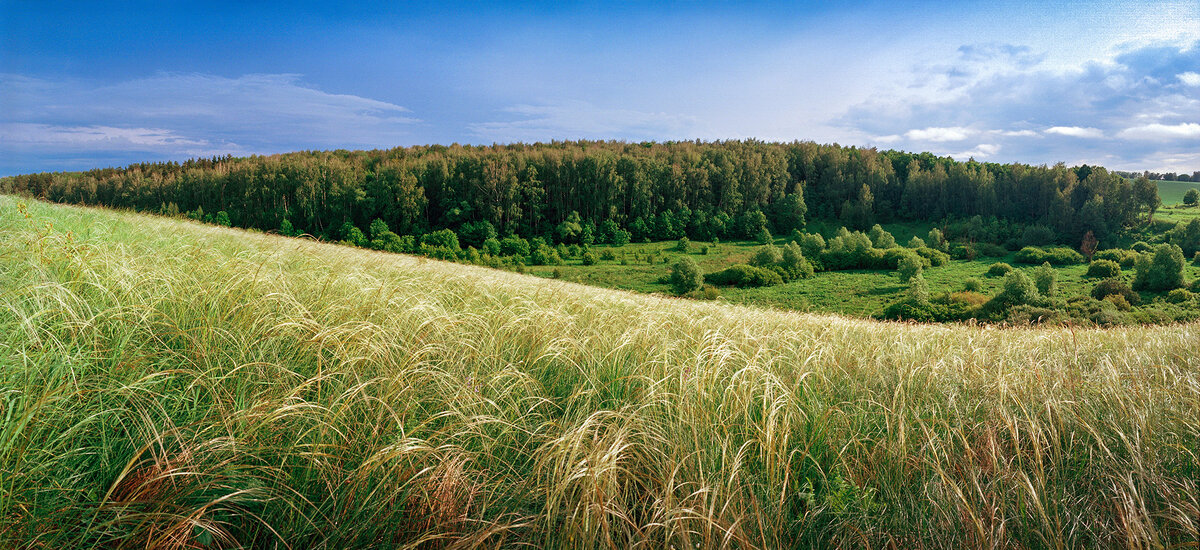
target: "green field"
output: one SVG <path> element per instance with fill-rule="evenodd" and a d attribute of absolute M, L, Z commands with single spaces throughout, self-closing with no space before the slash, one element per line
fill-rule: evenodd
<path fill-rule="evenodd" d="M 1184 195 L 1188 190 L 1193 189 L 1200 191 L 1200 183 L 1196 182 L 1168 181 L 1157 181 L 1158 191 L 1160 199 L 1164 205 L 1177 205 L 1182 203 Z"/>
<path fill-rule="evenodd" d="M 877 315 L 888 305 L 904 296 L 907 285 L 901 283 L 895 271 L 881 270 L 820 271 L 812 277 L 767 287 L 753 288 L 721 287 L 721 300 L 809 312 L 834 313 L 865 317 Z M 669 273 L 670 266 L 685 255 L 675 250 L 675 242 L 629 244 L 618 248 L 596 245 L 597 254 L 609 250 L 617 258 L 586 267 L 577 259 L 568 259 L 563 266 L 537 266 L 530 268 L 530 273 L 543 277 L 553 277 L 556 271 L 563 279 L 595 286 L 642 292 L 672 294 L 671 287 L 661 279 Z M 944 266 L 926 268 L 923 275 L 933 294 L 962 291 L 966 278 L 977 278 L 982 284 L 984 294 L 994 295 L 1000 291 L 1004 278 L 987 276 L 988 267 L 995 262 L 1006 262 L 1018 269 L 1031 270 L 1035 266 L 1018 264 L 1011 253 L 1001 257 L 979 257 L 974 260 L 952 260 Z M 715 272 L 735 263 L 746 263 L 760 244 L 744 242 L 693 243 L 689 255 L 707 272 Z M 1097 280 L 1086 276 L 1087 265 L 1056 266 L 1059 296 L 1087 296 Z M 1189 282 L 1200 277 L 1200 266 L 1190 264 L 1185 267 L 1185 277 Z M 889 228 L 899 236 L 912 230 L 903 225 Z M 1144 302 L 1151 303 L 1158 295 L 1142 292 Z M 784 245 L 784 239 L 776 239 L 776 245 Z M 708 248 L 707 254 L 700 253 L 703 248 Z M 628 265 L 621 265 L 622 257 Z"/>
<path fill-rule="evenodd" d="M 4 548 L 430 548 L 1185 547 L 1197 541 L 1200 485 L 1200 324 L 1087 329 L 898 324 L 614 291 L 502 271 L 146 216 L 0 198 L 0 544 Z M 721 254 L 742 254 L 748 247 L 730 244 Z"/>

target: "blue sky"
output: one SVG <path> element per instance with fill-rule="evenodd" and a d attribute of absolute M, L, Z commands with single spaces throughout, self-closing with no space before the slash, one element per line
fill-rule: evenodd
<path fill-rule="evenodd" d="M 1200 2 L 992 2 L 947 4 L 931 2 L 737 4 L 710 2 L 660 3 L 356 3 L 348 8 L 337 3 L 23 2 L 0 0 L 0 175 L 121 165 L 132 162 L 230 154 L 264 154 L 311 149 L 370 148 L 431 143 L 483 143 L 585 138 L 638 140 L 755 138 L 788 141 L 795 139 L 921 151 L 998 162 L 1101 164 L 1114 169 L 1200 171 Z"/>

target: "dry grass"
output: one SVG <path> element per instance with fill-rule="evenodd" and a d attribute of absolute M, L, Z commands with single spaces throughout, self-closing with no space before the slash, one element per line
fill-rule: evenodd
<path fill-rule="evenodd" d="M 0 199 L 0 530 L 0 546 L 38 548 L 376 548 L 559 547 L 569 548 L 992 547 L 1196 547 L 1200 514 L 1200 325 L 1089 330 L 902 325 L 635 295 L 471 267 L 142 216 Z"/>

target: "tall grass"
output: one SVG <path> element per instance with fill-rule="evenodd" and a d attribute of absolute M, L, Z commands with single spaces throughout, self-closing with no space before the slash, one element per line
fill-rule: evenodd
<path fill-rule="evenodd" d="M 0 199 L 0 546 L 38 548 L 405 548 L 534 547 L 559 548 L 1016 547 L 1195 547 L 1200 519 L 1200 325 L 1092 330 L 901 325 L 635 295 L 465 266 L 149 217 Z"/>

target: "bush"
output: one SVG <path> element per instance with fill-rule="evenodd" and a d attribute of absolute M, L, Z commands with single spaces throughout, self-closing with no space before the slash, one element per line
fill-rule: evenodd
<path fill-rule="evenodd" d="M 929 247 L 946 253 L 946 241 L 942 231 L 937 228 L 933 228 L 929 232 L 925 241 Z"/>
<path fill-rule="evenodd" d="M 580 256 L 582 265 L 587 266 L 595 265 L 599 261 L 595 253 L 589 249 L 580 254 Z"/>
<path fill-rule="evenodd" d="M 923 265 L 920 257 L 915 254 L 908 254 L 899 260 L 897 269 L 901 283 L 909 283 L 913 278 L 921 275 L 923 270 Z"/>
<path fill-rule="evenodd" d="M 606 249 L 601 251 L 599 258 L 605 261 L 613 261 L 617 259 L 615 253 L 610 249 Z"/>
<path fill-rule="evenodd" d="M 707 255 L 709 252 L 709 246 L 705 245 L 706 246 L 701 246 L 700 250 L 700 254 L 703 255 Z"/>
<path fill-rule="evenodd" d="M 986 275 L 996 277 L 1004 276 L 1013 271 L 1012 265 L 1002 262 L 997 262 L 990 265 Z"/>
<path fill-rule="evenodd" d="M 1182 287 L 1184 283 L 1184 270 L 1185 262 L 1182 251 L 1177 245 L 1169 244 L 1161 244 L 1154 248 L 1152 257 L 1143 256 L 1138 262 L 1135 268 L 1136 272 L 1133 287 L 1138 290 L 1165 291 Z"/>
<path fill-rule="evenodd" d="M 1015 261 L 1019 263 L 1030 264 L 1039 264 L 1047 262 L 1053 265 L 1068 265 L 1082 263 L 1085 259 L 1080 253 L 1072 249 L 1064 247 L 1056 247 L 1044 249 L 1031 246 L 1027 246 L 1016 253 Z"/>
<path fill-rule="evenodd" d="M 796 242 L 790 242 L 782 248 L 782 260 L 779 265 L 783 269 L 785 277 L 790 280 L 809 277 L 813 275 L 814 269 L 810 262 L 805 258 L 799 246 Z"/>
<path fill-rule="evenodd" d="M 1056 292 L 1057 273 L 1053 267 L 1047 262 L 1034 269 L 1033 274 L 1033 279 L 1039 294 L 1046 298 L 1050 298 L 1054 296 Z"/>
<path fill-rule="evenodd" d="M 993 311 L 999 311 L 1022 305 L 1038 305 L 1041 301 L 1035 283 L 1024 273 L 1018 270 L 1014 270 L 1005 275 L 1002 291 L 988 302 L 985 307 Z"/>
<path fill-rule="evenodd" d="M 1152 247 L 1148 244 L 1143 241 L 1137 241 L 1130 247 L 1133 251 L 1141 253 L 1146 253 L 1151 251 Z"/>
<path fill-rule="evenodd" d="M 231 220 L 227 212 L 222 210 L 217 212 L 213 219 L 213 223 L 219 226 L 229 227 L 232 225 Z M 362 246 L 360 243 L 358 246 Z"/>
<path fill-rule="evenodd" d="M 1107 249 L 1098 252 L 1093 256 L 1094 260 L 1106 260 L 1114 262 L 1127 269 L 1135 267 L 1137 259 L 1141 254 L 1135 251 L 1126 249 Z"/>
<path fill-rule="evenodd" d="M 545 244 L 539 244 L 535 250 L 533 250 L 529 257 L 531 265 L 559 265 L 563 264 L 563 260 L 556 250 Z"/>
<path fill-rule="evenodd" d="M 484 253 L 493 256 L 501 256 L 501 242 L 495 238 L 490 238 L 485 240 L 481 244 L 481 248 Z"/>
<path fill-rule="evenodd" d="M 1117 262 L 1106 259 L 1093 260 L 1089 265 L 1086 274 L 1087 277 L 1102 278 L 1112 278 L 1119 277 L 1121 273 L 1121 266 Z"/>
<path fill-rule="evenodd" d="M 442 230 L 431 232 L 422 236 L 420 242 L 422 246 L 433 248 L 442 248 L 456 252 L 460 250 L 460 246 L 457 234 L 449 229 L 442 229 Z"/>
<path fill-rule="evenodd" d="M 925 248 L 927 246 L 925 241 L 919 237 L 913 236 L 906 245 L 907 248 L 917 249 L 921 248 Z"/>
<path fill-rule="evenodd" d="M 929 261 L 930 265 L 934 267 L 944 266 L 949 262 L 950 258 L 947 253 L 927 247 L 915 249 L 916 253 Z"/>
<path fill-rule="evenodd" d="M 718 272 L 707 274 L 704 278 L 707 283 L 720 286 L 756 287 L 775 285 L 783 282 L 781 276 L 774 271 L 744 264 L 736 264 L 726 269 Z"/>
<path fill-rule="evenodd" d="M 690 252 L 691 245 L 689 239 L 686 237 L 681 237 L 674 248 L 675 251 L 679 252 L 686 253 Z"/>
<path fill-rule="evenodd" d="M 1196 293 L 1200 293 L 1200 277 L 1192 282 L 1189 288 L 1192 292 Z"/>
<path fill-rule="evenodd" d="M 1167 293 L 1166 300 L 1171 303 L 1178 304 L 1189 302 L 1195 299 L 1196 295 L 1188 290 L 1181 288 L 1177 288 Z"/>
<path fill-rule="evenodd" d="M 803 253 L 807 258 L 819 258 L 826 247 L 826 242 L 822 235 L 813 233 L 803 233 L 797 242 L 800 246 Z"/>
<path fill-rule="evenodd" d="M 1094 286 L 1091 292 L 1091 296 L 1098 300 L 1103 300 L 1110 296 L 1114 295 L 1123 297 L 1128 304 L 1137 305 L 1140 301 L 1140 296 L 1129 287 L 1130 286 L 1118 279 L 1113 278 L 1101 281 Z"/>
<path fill-rule="evenodd" d="M 987 257 L 1002 257 L 1008 255 L 1008 250 L 1002 246 L 992 243 L 988 243 L 978 243 L 975 245 L 975 249 L 978 254 Z"/>
<path fill-rule="evenodd" d="M 982 292 L 983 287 L 982 283 L 979 279 L 971 277 L 965 280 L 964 283 L 964 291 L 976 293 Z"/>
<path fill-rule="evenodd" d="M 506 256 L 514 256 L 522 258 L 529 256 L 530 252 L 530 243 L 524 239 L 514 235 L 506 237 L 499 242 L 500 254 Z"/>
<path fill-rule="evenodd" d="M 1104 301 L 1111 303 L 1120 311 L 1129 311 L 1133 308 L 1130 303 L 1126 298 L 1126 297 L 1120 294 L 1112 294 L 1104 297 Z"/>
<path fill-rule="evenodd" d="M 978 256 L 975 250 L 970 244 L 960 243 L 961 244 L 956 244 L 950 248 L 949 254 L 951 258 L 958 260 L 966 260 L 970 261 L 975 259 Z"/>
<path fill-rule="evenodd" d="M 782 255 L 778 248 L 771 244 L 768 244 L 757 249 L 755 253 L 750 259 L 749 264 L 756 267 L 767 268 L 780 264 L 782 261 Z"/>
<path fill-rule="evenodd" d="M 896 241 L 894 237 L 891 233 L 884 230 L 879 224 L 875 224 L 870 230 L 868 235 L 872 242 L 873 247 L 881 249 L 888 249 L 896 246 Z"/>
<path fill-rule="evenodd" d="M 631 240 L 631 233 L 623 229 L 617 229 L 612 235 L 611 240 L 611 244 L 616 247 L 622 247 L 628 244 Z"/>
<path fill-rule="evenodd" d="M 703 284 L 705 278 L 697 263 L 689 257 L 684 257 L 672 266 L 669 280 L 673 290 L 680 295 L 699 289 Z"/>
<path fill-rule="evenodd" d="M 771 243 L 773 239 L 770 232 L 767 228 L 763 227 L 755 234 L 755 240 L 760 244 L 766 244 Z"/>
<path fill-rule="evenodd" d="M 1200 266 L 1200 251 L 1197 251 L 1195 255 L 1193 257 L 1192 264 L 1196 266 Z"/>
<path fill-rule="evenodd" d="M 1200 191 L 1196 191 L 1198 190 L 1194 188 L 1188 190 L 1185 194 L 1183 198 L 1183 204 L 1186 206 L 1195 206 L 1200 204 Z"/>

